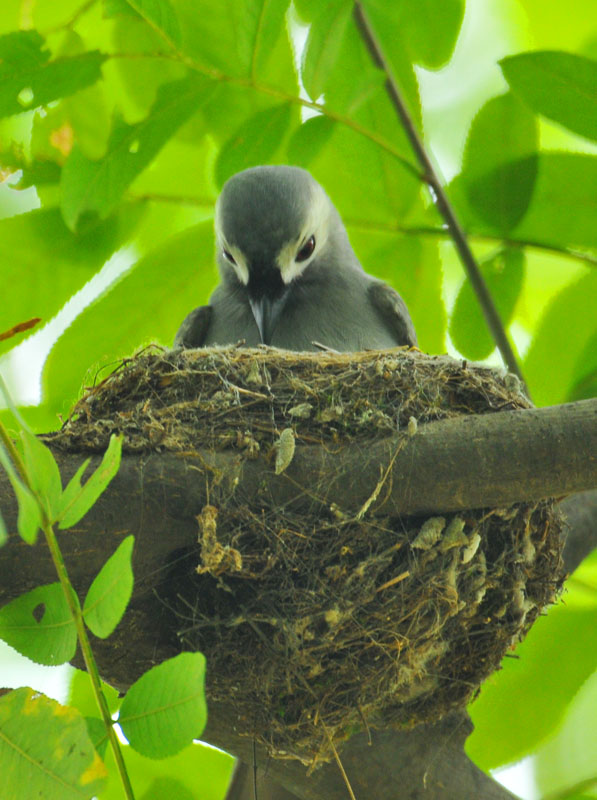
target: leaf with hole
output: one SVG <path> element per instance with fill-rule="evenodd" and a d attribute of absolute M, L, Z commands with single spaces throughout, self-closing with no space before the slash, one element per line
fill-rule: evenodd
<path fill-rule="evenodd" d="M 204 692 L 205 668 L 205 657 L 200 653 L 187 652 L 170 659 L 149 670 L 129 689 L 122 703 L 118 720 L 124 734 L 133 748 L 141 754 L 153 758 L 163 758 L 176 754 L 201 734 L 207 721 L 207 713 Z"/>
<path fill-rule="evenodd" d="M 63 168 L 61 184 L 61 208 L 65 222 L 72 230 L 76 229 L 80 218 L 84 213 L 94 212 L 103 220 L 117 207 L 124 192 L 135 178 L 149 165 L 164 145 L 184 123 L 190 118 L 215 90 L 214 84 L 198 74 L 191 77 L 165 84 L 159 88 L 156 100 L 147 118 L 130 126 L 117 116 L 114 121 L 106 155 L 98 160 L 91 160 L 75 145 Z"/>
<path fill-rule="evenodd" d="M 37 587 L 0 608 L 0 637 L 16 650 L 37 663 L 48 665 L 59 665 L 67 662 L 74 656 L 77 642 L 76 628 L 60 582 Z"/>
<path fill-rule="evenodd" d="M 134 543 L 134 536 L 130 535 L 123 540 L 117 549 L 104 565 L 92 583 L 85 598 L 83 613 L 86 624 L 95 635 L 101 638 L 106 638 L 111 634 L 120 621 L 125 611 L 131 596 L 133 587 L 133 574 L 131 564 L 132 551 Z"/>
<path fill-rule="evenodd" d="M 6 34 L 0 37 L 0 118 L 36 109 L 60 98 L 71 95 L 83 88 L 96 82 L 101 76 L 101 66 L 108 57 L 95 50 L 73 56 L 50 60 L 50 53 L 45 47 L 45 39 L 35 30 L 24 30 Z"/>

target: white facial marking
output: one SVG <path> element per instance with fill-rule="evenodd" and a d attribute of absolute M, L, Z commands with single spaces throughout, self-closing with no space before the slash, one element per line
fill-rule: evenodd
<path fill-rule="evenodd" d="M 318 253 L 324 248 L 328 238 L 330 215 L 330 202 L 323 190 L 318 184 L 312 185 L 309 207 L 306 219 L 297 239 L 286 244 L 278 253 L 277 260 L 283 282 L 287 285 L 305 270 Z M 295 260 L 298 252 L 312 236 L 315 238 L 315 246 L 313 252 L 308 258 L 301 262 Z"/>
<path fill-rule="evenodd" d="M 221 257 L 227 264 L 233 268 L 240 282 L 246 286 L 249 280 L 249 271 L 244 253 L 238 247 L 228 244 L 224 236 L 220 222 L 219 198 L 216 203 L 215 210 L 214 224 L 218 257 Z M 235 263 L 233 263 L 223 254 L 226 250 L 233 258 Z"/>

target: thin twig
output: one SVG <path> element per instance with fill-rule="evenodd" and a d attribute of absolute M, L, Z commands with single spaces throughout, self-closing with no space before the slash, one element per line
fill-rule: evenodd
<path fill-rule="evenodd" d="M 378 482 L 374 490 L 358 512 L 355 517 L 356 521 L 362 519 L 369 509 L 372 504 L 376 500 L 392 469 L 395 461 L 398 455 L 405 446 L 407 439 L 403 438 L 398 444 L 392 457 L 384 473 Z"/>
<path fill-rule="evenodd" d="M 423 171 L 425 180 L 432 192 L 435 204 L 447 225 L 464 267 L 482 308 L 485 319 L 505 363 L 510 371 L 518 376 L 522 383 L 526 386 L 519 364 L 509 341 L 493 300 L 463 231 L 420 137 L 402 96 L 389 64 L 386 59 L 369 20 L 360 2 L 355 0 L 354 9 L 355 21 L 363 39 L 375 63 L 386 74 L 386 89 Z"/>
<path fill-rule="evenodd" d="M 529 239 L 513 238 L 509 236 L 466 231 L 466 239 L 480 242 L 501 243 L 514 248 L 526 248 L 544 251 L 556 255 L 575 260 L 592 267 L 597 267 L 597 256 L 561 246 Z M 405 226 L 395 223 L 382 223 L 375 221 L 344 217 L 346 226 L 385 233 L 397 233 L 407 236 L 420 237 L 451 238 L 451 232 L 448 227 L 424 226 Z"/>
<path fill-rule="evenodd" d="M 339 756 L 336 748 L 333 741 L 327 728 L 322 722 L 323 727 L 334 755 L 335 759 L 347 788 L 348 792 L 350 796 L 351 800 L 357 800 L 353 790 L 345 770 Z"/>

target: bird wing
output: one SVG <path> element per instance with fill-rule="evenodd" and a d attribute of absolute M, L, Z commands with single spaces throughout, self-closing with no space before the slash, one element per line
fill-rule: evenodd
<path fill-rule="evenodd" d="M 406 305 L 398 293 L 387 284 L 381 281 L 373 281 L 368 288 L 368 298 L 396 339 L 396 345 L 417 346 L 417 341 L 416 333 Z"/>
<path fill-rule="evenodd" d="M 210 305 L 197 307 L 189 313 L 183 321 L 179 328 L 174 341 L 174 347 L 193 348 L 202 347 L 205 342 L 212 315 L 213 308 Z"/>

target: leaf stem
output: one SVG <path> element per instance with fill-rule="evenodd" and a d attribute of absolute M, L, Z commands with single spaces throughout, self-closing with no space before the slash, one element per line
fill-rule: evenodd
<path fill-rule="evenodd" d="M 380 147 L 402 164 L 410 173 L 421 181 L 426 182 L 425 177 L 415 164 L 403 155 L 386 139 L 347 116 L 334 111 L 321 104 L 247 78 L 231 76 L 216 69 L 204 66 L 177 50 L 160 28 L 146 20 L 155 32 L 162 36 L 172 48 L 172 54 L 162 53 L 137 53 L 113 52 L 106 54 L 109 58 L 138 59 L 148 58 L 152 59 L 159 58 L 184 64 L 188 68 L 212 80 L 241 87 L 274 97 L 281 101 L 313 110 L 330 119 L 348 127 Z"/>
<path fill-rule="evenodd" d="M 597 256 L 560 246 L 537 241 L 494 235 L 487 233 L 476 233 L 467 231 L 466 235 L 469 241 L 496 243 L 501 243 L 511 247 L 535 249 L 572 259 L 591 267 L 597 267 Z M 440 238 L 452 238 L 450 230 L 446 227 L 424 226 L 403 226 L 399 224 L 386 224 L 358 219 L 343 218 L 348 226 L 381 232 L 397 233 L 409 236 L 426 236 Z"/>
<path fill-rule="evenodd" d="M 87 671 L 90 677 L 94 694 L 107 734 L 127 800 L 134 800 L 134 795 L 126 767 L 105 696 L 101 687 L 101 680 L 96 662 L 87 633 L 79 601 L 70 581 L 64 560 L 52 525 L 44 514 L 42 527 L 58 577 L 62 586 L 69 609 L 75 623 L 78 638 Z"/>
<path fill-rule="evenodd" d="M 38 503 L 42 517 L 42 529 L 74 623 L 87 671 L 91 679 L 93 691 L 112 750 L 127 800 L 134 800 L 134 795 L 107 703 L 101 687 L 101 681 L 97 665 L 87 633 L 79 601 L 70 581 L 65 563 L 52 525 L 47 516 L 45 506 L 39 499 L 29 480 L 25 466 L 20 454 L 14 445 L 1 421 L 0 422 L 0 439 L 8 451 L 13 462 L 23 481 Z"/>
<path fill-rule="evenodd" d="M 357 27 L 375 63 L 386 74 L 386 89 L 423 171 L 424 179 L 431 191 L 434 202 L 447 225 L 463 265 L 481 306 L 485 319 L 505 363 L 510 371 L 518 376 L 522 383 L 526 386 L 523 375 L 502 323 L 490 292 L 477 264 L 466 237 L 429 157 L 406 105 L 369 20 L 359 0 L 354 1 L 354 15 Z"/>

